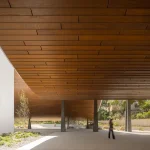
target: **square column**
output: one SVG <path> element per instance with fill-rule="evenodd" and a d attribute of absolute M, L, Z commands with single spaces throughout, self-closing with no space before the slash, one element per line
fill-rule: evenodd
<path fill-rule="evenodd" d="M 70 118 L 68 116 L 67 121 L 67 129 L 69 129 L 69 122 Z"/>
<path fill-rule="evenodd" d="M 98 132 L 98 118 L 97 105 L 97 100 L 95 98 L 94 103 L 94 121 L 93 128 L 93 132 Z"/>
<path fill-rule="evenodd" d="M 66 132 L 65 121 L 65 101 L 63 99 L 61 102 L 61 132 Z"/>
<path fill-rule="evenodd" d="M 127 131 L 127 104 L 125 105 L 125 131 Z M 127 103 L 127 102 L 126 102 Z"/>
<path fill-rule="evenodd" d="M 88 121 L 88 117 L 87 119 L 87 122 L 86 129 L 89 129 Z"/>
<path fill-rule="evenodd" d="M 130 100 L 127 100 L 126 103 L 126 129 L 128 132 L 132 132 L 131 118 L 131 104 Z"/>

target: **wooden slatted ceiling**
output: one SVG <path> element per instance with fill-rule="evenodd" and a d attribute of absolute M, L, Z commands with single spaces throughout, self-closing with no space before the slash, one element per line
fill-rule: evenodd
<path fill-rule="evenodd" d="M 75 0 L 24 0 L 0 0 L 0 44 L 8 57 L 14 66 L 25 81 L 42 100 L 84 100 L 97 98 L 98 99 L 145 99 L 150 98 L 149 90 L 150 78 L 149 79 L 150 71 L 150 5 L 149 0 L 97 0 L 91 1 Z"/>
<path fill-rule="evenodd" d="M 40 119 L 44 118 L 48 116 L 50 120 L 54 117 L 56 118 L 57 116 L 60 120 L 61 112 L 61 101 L 59 100 L 56 101 L 40 99 L 28 86 L 17 72 L 15 70 L 15 90 L 14 94 L 15 98 L 15 112 L 18 107 L 19 101 L 19 94 L 21 91 L 22 90 L 24 91 L 28 99 L 29 103 L 30 110 L 31 112 L 32 118 L 33 120 L 36 116 L 36 119 Z M 93 103 L 94 105 L 93 101 L 88 100 L 90 101 L 84 100 L 86 101 L 77 100 L 79 101 L 65 101 L 65 105 L 66 117 L 68 116 L 72 118 L 79 117 L 93 119 L 93 107 L 94 109 Z M 43 89 L 44 90 L 40 91 L 41 95 L 45 93 L 47 91 Z M 97 103 L 100 104 L 100 101 Z M 16 114 L 15 115 L 17 118 Z"/>

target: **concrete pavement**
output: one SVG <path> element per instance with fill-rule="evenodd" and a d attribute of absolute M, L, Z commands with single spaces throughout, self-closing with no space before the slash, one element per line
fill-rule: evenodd
<path fill-rule="evenodd" d="M 134 133 L 115 132 L 116 136 L 116 140 L 110 139 L 107 138 L 108 131 L 101 131 L 93 133 L 92 130 L 86 130 L 80 129 L 82 130 L 71 130 L 67 132 L 63 133 L 59 132 L 56 132 L 50 135 L 51 136 L 55 136 L 55 138 L 50 139 L 39 145 L 33 148 L 32 150 L 149 150 L 150 148 L 150 134 Z"/>

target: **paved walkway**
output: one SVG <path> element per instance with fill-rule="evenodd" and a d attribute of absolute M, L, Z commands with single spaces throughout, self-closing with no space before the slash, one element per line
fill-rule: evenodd
<path fill-rule="evenodd" d="M 150 148 L 150 134 L 148 133 L 132 133 L 134 134 L 119 132 L 115 132 L 116 136 L 116 140 L 110 139 L 107 138 L 107 131 L 100 131 L 97 133 L 93 133 L 92 130 L 73 130 L 65 133 L 57 132 L 56 132 L 50 135 L 51 136 L 55 136 L 55 137 L 50 139 L 39 145 L 33 148 L 32 150 L 149 150 Z"/>

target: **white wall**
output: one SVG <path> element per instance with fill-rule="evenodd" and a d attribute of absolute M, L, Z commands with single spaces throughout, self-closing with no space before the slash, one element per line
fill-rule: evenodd
<path fill-rule="evenodd" d="M 14 69 L 13 67 L 7 58 L 2 50 L 1 46 L 0 49 L 0 134 L 2 133 L 6 133 L 13 132 L 14 130 Z"/>

